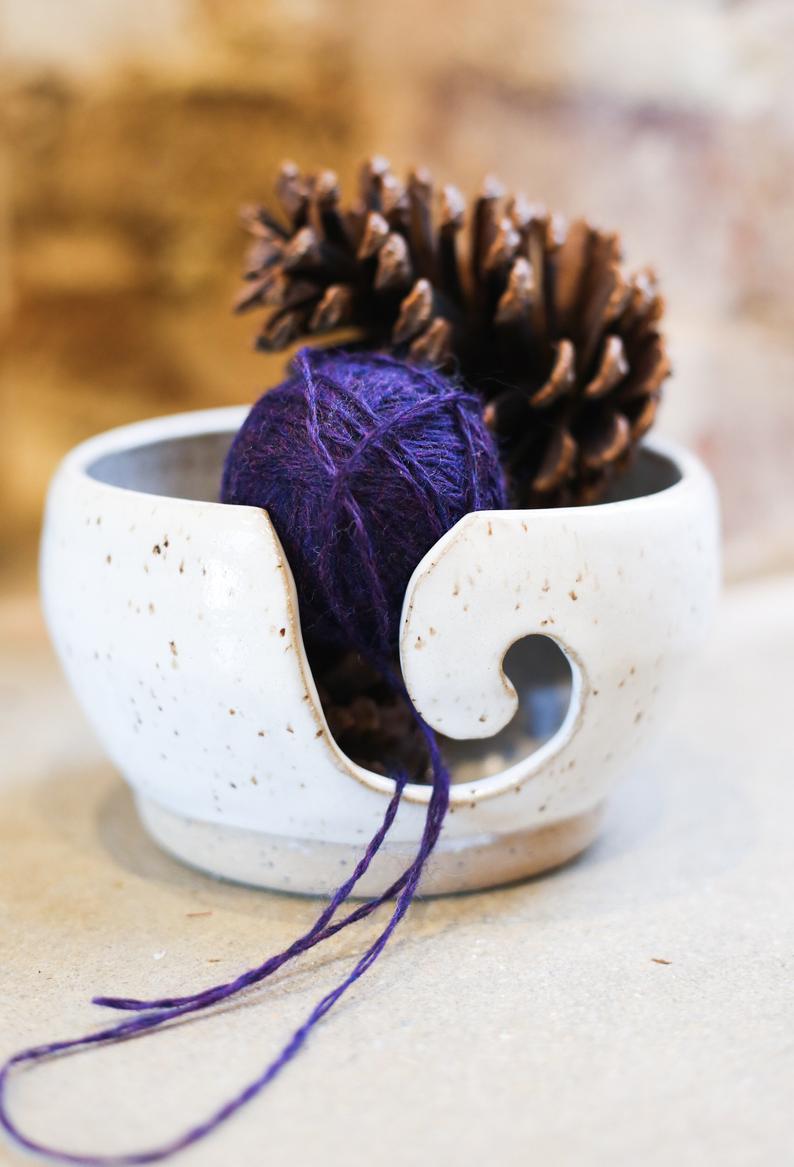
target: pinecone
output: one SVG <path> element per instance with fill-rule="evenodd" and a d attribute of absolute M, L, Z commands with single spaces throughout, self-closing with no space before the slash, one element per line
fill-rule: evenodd
<path fill-rule="evenodd" d="M 283 167 L 276 187 L 285 221 L 261 206 L 247 210 L 243 218 L 254 237 L 237 311 L 263 306 L 270 309 L 256 344 L 264 350 L 280 349 L 303 337 L 350 327 L 366 347 L 389 350 L 402 357 L 456 370 L 485 400 L 485 417 L 500 441 L 515 506 L 544 506 L 592 502 L 599 498 L 652 423 L 669 365 L 657 326 L 664 307 L 649 270 L 629 277 L 622 271 L 619 239 L 578 220 L 570 225 L 519 197 L 506 198 L 492 179 L 473 203 L 467 249 L 457 247 L 464 222 L 465 201 L 455 187 L 442 187 L 437 214 L 433 213 L 433 183 L 425 170 L 414 171 L 404 185 L 378 157 L 363 166 L 359 200 L 349 209 L 341 208 L 337 179 L 330 171 L 304 176 L 290 163 Z"/>

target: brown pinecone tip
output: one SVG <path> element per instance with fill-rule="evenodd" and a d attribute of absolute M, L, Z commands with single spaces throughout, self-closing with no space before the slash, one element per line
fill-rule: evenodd
<path fill-rule="evenodd" d="M 652 423 L 670 366 L 658 326 L 664 306 L 651 269 L 628 274 L 623 267 L 619 236 L 598 230 L 582 219 L 569 223 L 519 195 L 506 196 L 497 180 L 488 178 L 469 209 L 455 186 L 435 188 L 427 170 L 416 169 L 402 183 L 378 156 L 362 166 L 357 201 L 343 207 L 336 175 L 327 170 L 305 175 L 292 162 L 283 164 L 275 187 L 281 214 L 259 205 L 243 211 L 243 221 L 253 237 L 236 310 L 267 309 L 256 347 L 272 352 L 304 338 L 349 328 L 366 347 L 390 350 L 408 359 L 456 369 L 484 397 L 486 420 L 500 440 L 516 506 L 549 505 L 596 501 Z"/>

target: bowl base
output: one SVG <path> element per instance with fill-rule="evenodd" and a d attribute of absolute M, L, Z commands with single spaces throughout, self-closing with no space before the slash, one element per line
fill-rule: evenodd
<path fill-rule="evenodd" d="M 328 896 L 338 887 L 360 858 L 361 850 L 355 844 L 293 839 L 238 827 L 192 819 L 169 810 L 151 800 L 138 797 L 137 806 L 145 828 L 164 849 L 183 862 L 213 876 L 256 887 L 298 894 Z M 503 834 L 439 843 L 427 865 L 420 886 L 420 894 L 433 895 L 480 890 L 519 880 L 558 867 L 583 851 L 595 839 L 602 817 L 603 803 L 593 809 L 555 824 Z M 416 843 L 385 843 L 356 887 L 356 898 L 376 896 L 393 883 L 415 858 Z"/>

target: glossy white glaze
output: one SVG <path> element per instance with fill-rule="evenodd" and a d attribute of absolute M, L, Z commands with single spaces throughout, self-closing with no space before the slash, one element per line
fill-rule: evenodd
<path fill-rule="evenodd" d="M 108 754 L 134 789 L 148 826 L 164 844 L 194 865 L 261 885 L 313 891 L 331 888 L 381 820 L 392 783 L 346 759 L 330 736 L 304 653 L 293 576 L 267 515 L 256 508 L 220 505 L 212 499 L 223 449 L 245 414 L 234 409 L 192 413 L 123 427 L 82 444 L 66 457 L 50 486 L 42 548 L 41 582 L 47 622 L 71 683 Z M 678 466 L 680 481 L 658 492 L 592 507 L 481 513 L 465 517 L 419 564 L 406 593 L 401 640 L 402 663 L 409 689 L 428 722 L 453 739 L 490 737 L 510 720 L 518 700 L 500 665 L 510 644 L 533 632 L 553 637 L 569 657 L 574 679 L 571 707 L 560 729 L 541 749 L 495 776 L 455 786 L 438 858 L 424 890 L 483 885 L 539 869 L 528 838 L 559 826 L 560 847 L 541 866 L 560 861 L 585 845 L 595 828 L 595 813 L 612 784 L 632 762 L 658 718 L 664 693 L 676 688 L 681 665 L 706 628 L 718 584 L 718 522 L 714 490 L 706 473 L 689 454 L 654 441 L 646 458 Z M 429 790 L 411 786 L 389 837 L 396 856 L 409 853 L 421 831 Z M 454 877 L 466 848 L 471 852 L 465 880 Z M 505 849 L 524 839 L 518 858 L 505 864 Z"/>

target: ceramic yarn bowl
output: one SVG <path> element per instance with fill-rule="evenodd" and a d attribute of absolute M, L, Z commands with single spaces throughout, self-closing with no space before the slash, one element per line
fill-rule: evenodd
<path fill-rule="evenodd" d="M 301 892 L 326 892 L 338 885 L 380 823 L 393 783 L 347 759 L 330 735 L 303 648 L 293 576 L 265 511 L 216 503 L 222 458 L 246 411 L 221 409 L 147 421 L 104 433 L 68 454 L 53 480 L 47 505 L 41 567 L 43 602 L 52 637 L 75 692 L 112 760 L 132 787 L 144 825 L 168 851 L 200 869 L 246 883 Z M 714 489 L 695 458 L 667 443 L 649 440 L 614 500 L 590 507 L 475 513 L 464 518 L 423 558 L 410 581 L 403 609 L 401 655 L 407 686 L 425 719 L 444 736 L 455 780 L 450 811 L 422 887 L 429 893 L 489 886 L 543 870 L 576 855 L 593 839 L 608 789 L 633 763 L 663 711 L 663 693 L 676 689 L 682 665 L 705 629 L 718 587 L 718 520 Z M 387 842 L 358 890 L 367 895 L 385 887 L 414 857 L 430 789 L 409 785 Z"/>

